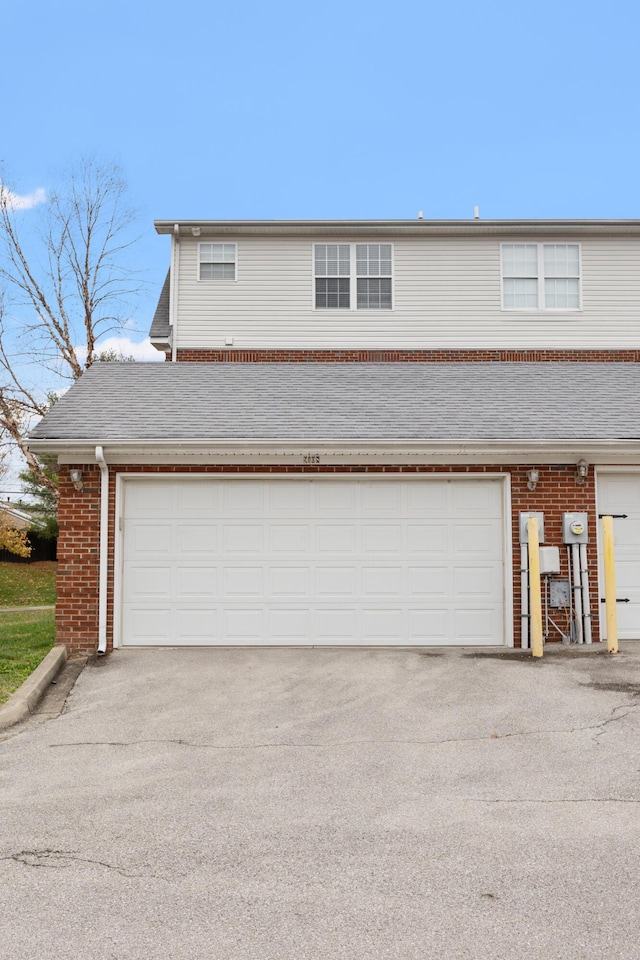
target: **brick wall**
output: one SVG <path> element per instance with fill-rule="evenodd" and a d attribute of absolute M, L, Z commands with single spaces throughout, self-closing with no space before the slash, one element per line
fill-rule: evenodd
<path fill-rule="evenodd" d="M 561 544 L 561 517 L 564 512 L 586 511 L 589 515 L 589 535 L 588 558 L 591 580 L 593 639 L 599 639 L 598 623 L 595 490 L 593 470 L 583 486 L 575 484 L 575 464 L 537 466 L 540 476 L 536 491 L 528 490 L 526 473 L 530 466 L 377 466 L 292 466 L 222 465 L 185 467 L 172 465 L 111 467 L 110 479 L 108 649 L 112 648 L 113 626 L 113 579 L 115 528 L 115 479 L 117 473 L 190 473 L 205 474 L 253 473 L 306 474 L 339 473 L 362 474 L 367 473 L 412 474 L 507 473 L 511 474 L 513 567 L 514 635 L 516 646 L 520 643 L 520 558 L 518 515 L 520 511 L 542 511 L 545 515 L 546 544 L 560 545 L 562 576 L 567 577 L 566 550 Z M 60 472 L 60 523 L 57 620 L 58 642 L 67 644 L 70 655 L 94 655 L 97 649 L 98 613 L 100 475 L 97 466 L 77 465 L 83 470 L 84 482 L 83 491 L 75 491 L 69 480 L 69 467 L 63 466 Z"/>
<path fill-rule="evenodd" d="M 640 350 L 510 350 L 498 349 L 484 350 L 462 349 L 438 350 L 278 350 L 271 349 L 250 350 L 181 349 L 177 350 L 177 361 L 221 362 L 348 362 L 496 362 L 547 362 L 558 361 L 581 362 L 640 362 Z"/>
<path fill-rule="evenodd" d="M 59 483 L 60 497 L 58 513 L 59 524 L 57 585 L 59 594 L 56 609 L 57 642 L 67 644 L 69 656 L 94 655 L 97 648 L 100 509 L 100 473 L 97 465 L 76 464 L 69 466 L 61 466 Z M 83 490 L 75 490 L 70 480 L 69 471 L 74 468 L 81 469 L 83 474 Z"/>

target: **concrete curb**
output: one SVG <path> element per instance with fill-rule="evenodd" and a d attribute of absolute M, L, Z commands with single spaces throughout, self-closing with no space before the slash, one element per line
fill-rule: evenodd
<path fill-rule="evenodd" d="M 66 662 L 67 654 L 65 645 L 60 645 L 53 648 L 33 672 L 0 708 L 0 731 L 5 729 L 21 721 L 32 713 L 54 677 L 58 674 Z"/>

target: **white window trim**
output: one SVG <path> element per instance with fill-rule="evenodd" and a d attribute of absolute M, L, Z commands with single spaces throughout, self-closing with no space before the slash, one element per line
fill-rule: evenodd
<path fill-rule="evenodd" d="M 394 312 L 395 308 L 395 245 L 387 240 L 364 240 L 360 239 L 355 241 L 337 240 L 318 240 L 313 242 L 311 248 L 312 278 L 311 301 L 313 310 L 319 313 L 332 315 L 355 312 L 368 315 L 375 314 L 387 315 Z M 357 309 L 357 269 L 356 246 L 361 244 L 368 245 L 379 245 L 383 243 L 391 247 L 391 307 L 387 309 L 365 308 Z M 350 251 L 349 295 L 350 304 L 349 308 L 326 308 L 316 307 L 316 259 L 315 254 L 316 246 L 329 244 L 349 245 Z"/>
<path fill-rule="evenodd" d="M 198 242 L 197 247 L 197 282 L 208 283 L 230 283 L 238 281 L 239 266 L 238 261 L 238 242 L 225 239 L 210 239 Z M 201 275 L 201 247 L 205 245 L 209 246 L 213 244 L 223 244 L 234 247 L 234 256 L 235 274 L 233 279 L 220 277 L 218 278 L 202 278 Z"/>
<path fill-rule="evenodd" d="M 509 313 L 542 314 L 559 314 L 578 313 L 583 311 L 582 279 L 583 277 L 581 244 L 574 241 L 554 240 L 540 242 L 528 241 L 501 242 L 500 247 L 500 285 L 501 311 Z M 578 290 L 579 306 L 566 308 L 556 307 L 549 308 L 545 307 L 544 247 L 549 245 L 572 246 L 578 246 L 579 275 L 578 280 Z M 503 252 L 505 246 L 517 246 L 520 245 L 537 246 L 538 268 L 537 284 L 538 288 L 538 307 L 506 307 L 504 300 L 504 273 Z"/>

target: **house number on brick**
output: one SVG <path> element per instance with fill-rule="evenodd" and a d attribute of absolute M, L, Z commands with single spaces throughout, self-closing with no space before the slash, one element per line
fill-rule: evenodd
<path fill-rule="evenodd" d="M 320 463 L 320 454 L 307 454 L 303 456 L 303 464 L 307 465 L 316 464 Z"/>

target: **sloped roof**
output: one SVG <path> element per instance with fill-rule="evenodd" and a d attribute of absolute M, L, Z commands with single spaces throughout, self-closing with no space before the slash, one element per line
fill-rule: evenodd
<path fill-rule="evenodd" d="M 433 440 L 603 440 L 640 438 L 640 365 L 629 363 L 544 362 L 540 363 L 452 362 L 448 363 L 240 363 L 94 364 L 34 429 L 31 438 L 54 440 L 218 440 L 222 439 Z"/>
<path fill-rule="evenodd" d="M 170 271 L 168 271 L 160 293 L 159 299 L 150 329 L 150 341 L 168 342 L 170 333 Z"/>

